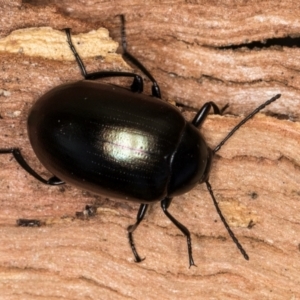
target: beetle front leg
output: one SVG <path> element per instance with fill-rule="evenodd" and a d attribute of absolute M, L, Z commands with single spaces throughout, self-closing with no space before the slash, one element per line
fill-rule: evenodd
<path fill-rule="evenodd" d="M 135 224 L 131 225 L 127 228 L 129 241 L 132 251 L 135 257 L 135 261 L 138 262 L 140 262 L 144 260 L 146 258 L 141 259 L 137 252 L 134 244 L 133 237 L 132 235 L 135 230 L 143 219 L 146 213 L 148 206 L 148 204 L 141 204 L 137 215 L 137 220 Z"/>
<path fill-rule="evenodd" d="M 189 230 L 172 216 L 167 210 L 171 203 L 172 199 L 167 197 L 165 199 L 161 201 L 161 205 L 162 209 L 165 214 L 178 229 L 186 236 L 187 240 L 188 251 L 189 261 L 189 267 L 194 266 L 196 266 L 193 259 L 192 252 L 192 247 L 190 234 Z"/>
<path fill-rule="evenodd" d="M 213 102 L 206 102 L 202 107 L 197 113 L 194 118 L 192 122 L 191 122 L 194 126 L 199 127 L 200 127 L 206 118 L 212 106 L 215 114 L 221 114 L 221 112 L 218 106 Z"/>
<path fill-rule="evenodd" d="M 64 182 L 55 176 L 54 176 L 47 180 L 43 178 L 32 169 L 25 160 L 21 153 L 20 149 L 18 148 L 8 148 L 6 149 L 0 149 L 0 154 L 13 154 L 13 155 L 15 159 L 23 169 L 29 173 L 32 176 L 41 182 L 48 185 L 60 185 L 66 183 Z"/>
<path fill-rule="evenodd" d="M 228 108 L 229 105 L 227 104 L 221 109 L 213 102 L 212 101 L 204 104 L 202 107 L 197 113 L 191 123 L 195 126 L 198 127 L 200 127 L 203 123 L 207 116 L 212 106 L 215 115 L 216 114 L 222 115 L 224 111 Z"/>

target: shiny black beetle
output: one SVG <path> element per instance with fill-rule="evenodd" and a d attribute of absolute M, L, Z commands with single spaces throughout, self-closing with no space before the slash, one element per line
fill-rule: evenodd
<path fill-rule="evenodd" d="M 209 148 L 197 128 L 201 126 L 211 107 L 217 115 L 221 113 L 216 104 L 209 102 L 202 107 L 190 123 L 186 121 L 176 107 L 161 100 L 160 90 L 156 81 L 144 66 L 126 50 L 125 27 L 125 19 L 121 15 L 123 55 L 139 68 L 152 82 L 152 97 L 141 94 L 143 90 L 143 80 L 141 76 L 126 72 L 99 72 L 88 74 L 81 59 L 72 44 L 70 30 L 66 29 L 67 39 L 85 80 L 56 87 L 45 94 L 34 104 L 28 118 L 28 131 L 31 144 L 39 160 L 55 176 L 48 180 L 44 179 L 27 164 L 18 148 L 0 149 L 1 154 L 12 153 L 19 164 L 29 173 L 41 182 L 51 185 L 60 185 L 66 182 L 95 193 L 141 203 L 136 223 L 128 227 L 128 236 L 133 253 L 137 262 L 142 261 L 134 246 L 132 234 L 144 217 L 149 204 L 160 200 L 163 211 L 172 222 L 187 238 L 189 265 L 194 265 L 190 234 L 187 228 L 177 221 L 168 211 L 172 198 L 191 190 L 196 184 L 205 182 L 216 207 L 218 213 L 231 237 L 245 258 L 250 259 L 229 227 L 218 206 L 208 180 L 213 156 L 237 129 L 264 107 L 281 96 L 277 95 L 260 106 L 234 128 L 220 144 L 213 150 Z M 130 90 L 122 87 L 97 82 L 93 80 L 117 76 L 133 77 L 133 82 Z"/>

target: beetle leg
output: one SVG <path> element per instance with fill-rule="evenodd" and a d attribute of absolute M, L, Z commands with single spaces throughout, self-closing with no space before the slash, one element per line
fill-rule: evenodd
<path fill-rule="evenodd" d="M 52 177 L 47 180 L 47 184 L 50 185 L 59 185 L 64 184 L 66 183 L 58 178 L 59 177 L 54 176 Z"/>
<path fill-rule="evenodd" d="M 126 31 L 125 30 L 125 19 L 124 15 L 120 15 L 122 25 L 121 26 L 121 35 L 123 52 L 123 56 L 128 59 L 128 60 L 142 71 L 152 82 L 152 94 L 154 97 L 161 98 L 161 95 L 160 88 L 157 82 L 151 74 L 141 62 L 131 54 L 127 51 Z"/>
<path fill-rule="evenodd" d="M 209 112 L 211 108 L 212 107 L 214 111 L 214 114 L 219 114 L 219 116 L 224 109 L 220 110 L 218 106 L 213 102 L 206 102 L 202 107 L 197 113 L 191 123 L 195 126 L 198 127 L 200 127 L 201 126 L 208 115 Z M 225 107 L 226 109 L 226 106 Z"/>
<path fill-rule="evenodd" d="M 101 72 L 90 73 L 86 75 L 85 79 L 89 80 L 93 80 L 110 77 L 133 77 L 134 79 L 132 84 L 131 85 L 131 91 L 140 93 L 143 92 L 143 80 L 141 76 L 133 73 L 127 72 L 106 71 L 101 71 Z"/>
<path fill-rule="evenodd" d="M 141 204 L 139 210 L 137 214 L 137 220 L 135 224 L 131 225 L 127 228 L 129 241 L 132 251 L 135 257 L 135 261 L 138 262 L 140 262 L 144 260 L 146 258 L 141 259 L 137 252 L 133 241 L 133 237 L 132 235 L 135 230 L 143 219 L 146 213 L 148 206 L 148 204 Z"/>
<path fill-rule="evenodd" d="M 40 227 L 42 226 L 42 222 L 40 220 L 34 219 L 18 219 L 16 220 L 17 226 L 22 227 Z"/>
<path fill-rule="evenodd" d="M 45 184 L 52 185 L 60 185 L 65 183 L 56 177 L 57 176 L 52 177 L 48 180 L 47 180 L 43 178 L 32 169 L 28 164 L 23 157 L 19 148 L 9 148 L 7 149 L 0 149 L 0 154 L 7 154 L 11 153 L 22 168 L 35 178 L 41 182 Z"/>
<path fill-rule="evenodd" d="M 87 72 L 83 62 L 76 50 L 76 49 L 73 44 L 71 38 L 71 29 L 69 28 L 65 28 L 65 30 L 67 37 L 67 41 L 72 52 L 81 71 L 83 77 L 86 78 L 87 74 Z"/>
<path fill-rule="evenodd" d="M 165 214 L 178 229 L 186 236 L 187 240 L 188 251 L 189 261 L 189 266 L 196 266 L 193 259 L 192 254 L 192 247 L 190 233 L 188 229 L 182 224 L 173 217 L 167 210 L 171 203 L 172 199 L 167 197 L 165 199 L 161 201 L 161 205 L 162 209 Z"/>
<path fill-rule="evenodd" d="M 65 30 L 67 37 L 67 41 L 72 52 L 81 71 L 82 76 L 86 79 L 93 80 L 110 77 L 131 77 L 135 78 L 131 86 L 131 90 L 134 92 L 142 92 L 143 90 L 143 81 L 142 77 L 136 74 L 128 72 L 107 71 L 103 71 L 91 73 L 87 73 L 85 66 L 75 47 L 72 42 L 71 36 L 71 32 L 70 28 L 66 28 Z"/>

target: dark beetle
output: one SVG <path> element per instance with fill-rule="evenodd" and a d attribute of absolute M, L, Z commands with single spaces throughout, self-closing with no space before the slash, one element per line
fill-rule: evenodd
<path fill-rule="evenodd" d="M 133 241 L 132 234 L 142 220 L 150 203 L 160 201 L 165 214 L 187 238 L 189 261 L 190 266 L 194 265 L 190 234 L 187 228 L 177 221 L 168 211 L 172 198 L 191 190 L 196 184 L 205 182 L 220 216 L 230 235 L 245 258 L 249 258 L 227 224 L 217 204 L 208 180 L 213 155 L 238 128 L 260 110 L 281 96 L 277 95 L 259 107 L 233 129 L 223 141 L 213 150 L 209 148 L 197 128 L 202 124 L 211 108 L 219 115 L 221 110 L 212 102 L 206 103 L 198 112 L 192 122 L 187 122 L 176 107 L 161 100 L 159 85 L 145 67 L 126 50 L 124 18 L 122 15 L 122 37 L 124 56 L 143 71 L 152 81 L 152 97 L 141 94 L 143 87 L 143 80 L 139 75 L 126 72 L 100 72 L 88 74 L 71 41 L 70 30 L 66 30 L 69 45 L 78 63 L 85 80 L 56 87 L 44 95 L 34 104 L 28 118 L 28 131 L 31 144 L 39 160 L 55 176 L 46 180 L 36 173 L 24 160 L 18 148 L 0 149 L 0 153 L 12 153 L 21 166 L 33 176 L 45 184 L 58 185 L 68 182 L 86 190 L 108 196 L 141 203 L 136 223 L 128 227 L 129 241 L 137 263 L 142 260 L 137 253 Z M 102 78 L 117 76 L 134 77 L 130 90 L 125 88 L 93 81 Z"/>
<path fill-rule="evenodd" d="M 196 184 L 206 178 L 208 173 L 212 154 L 194 126 L 186 122 L 176 107 L 169 104 L 157 98 L 135 93 L 120 87 L 100 83 L 92 81 L 79 81 L 54 88 L 39 99 L 33 107 L 28 118 L 28 129 L 30 141 L 37 156 L 45 167 L 59 178 L 67 182 L 96 193 L 128 200 L 149 203 L 181 194 L 189 190 Z"/>

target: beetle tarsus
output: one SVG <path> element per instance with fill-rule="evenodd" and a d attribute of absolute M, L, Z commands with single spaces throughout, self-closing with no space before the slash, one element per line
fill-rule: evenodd
<path fill-rule="evenodd" d="M 145 258 L 141 259 L 136 250 L 135 245 L 133 239 L 133 233 L 136 229 L 140 223 L 143 219 L 146 213 L 148 206 L 148 204 L 141 204 L 137 214 L 136 223 L 132 225 L 128 226 L 127 230 L 128 232 L 128 237 L 131 248 L 134 255 L 135 259 L 136 262 L 140 262 L 144 260 Z"/>
<path fill-rule="evenodd" d="M 0 149 L 0 154 L 13 154 L 13 155 L 15 159 L 23 169 L 29 173 L 32 176 L 41 182 L 45 184 L 52 185 L 58 185 L 63 184 L 65 183 L 56 177 L 55 176 L 47 180 L 42 177 L 35 171 L 31 168 L 25 160 L 19 148 L 7 148 L 5 149 Z"/>
<path fill-rule="evenodd" d="M 189 263 L 189 268 L 191 268 L 193 266 L 197 267 L 197 266 L 194 262 L 192 254 L 192 248 L 191 239 L 189 235 L 187 238 L 188 249 Z"/>
<path fill-rule="evenodd" d="M 143 258 L 140 257 L 136 250 L 135 245 L 133 239 L 133 237 L 132 232 L 129 232 L 128 231 L 128 236 L 129 242 L 133 253 L 135 258 L 135 262 L 138 263 L 142 262 L 144 259 L 145 261 L 145 257 Z M 129 225 L 128 230 L 129 231 L 129 229 L 131 226 L 130 227 Z"/>
<path fill-rule="evenodd" d="M 187 239 L 187 243 L 189 260 L 189 266 L 195 266 L 192 254 L 192 246 L 190 234 L 189 230 L 182 224 L 173 217 L 167 210 L 170 205 L 172 201 L 172 198 L 166 197 L 165 199 L 161 201 L 161 207 L 163 211 L 165 214 L 176 227 L 185 235 Z"/>
<path fill-rule="evenodd" d="M 17 226 L 22 227 L 39 227 L 43 225 L 43 222 L 37 219 L 17 219 L 16 222 Z"/>
<path fill-rule="evenodd" d="M 83 62 L 76 49 L 72 42 L 71 35 L 71 29 L 69 28 L 65 28 L 65 30 L 67 37 L 67 41 L 72 52 L 81 71 L 82 76 L 86 79 L 86 78 L 88 74 L 85 67 Z"/>

